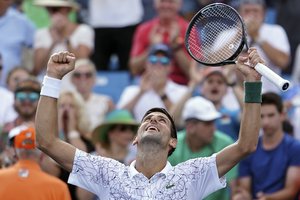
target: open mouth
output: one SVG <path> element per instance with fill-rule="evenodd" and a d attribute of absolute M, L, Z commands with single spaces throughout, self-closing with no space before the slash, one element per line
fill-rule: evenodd
<path fill-rule="evenodd" d="M 147 127 L 146 130 L 147 131 L 154 131 L 158 132 L 160 130 L 158 128 L 152 125 L 151 125 Z"/>

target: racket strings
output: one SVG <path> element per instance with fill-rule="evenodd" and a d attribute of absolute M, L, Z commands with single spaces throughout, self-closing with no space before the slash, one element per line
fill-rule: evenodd
<path fill-rule="evenodd" d="M 189 38 L 188 42 L 190 51 L 196 58 L 202 62 L 207 63 L 218 63 L 228 59 L 236 52 L 240 45 L 243 39 L 243 27 L 242 22 L 236 12 L 223 6 L 217 6 L 205 10 L 199 18 L 195 20 L 194 24 L 191 29 Z"/>

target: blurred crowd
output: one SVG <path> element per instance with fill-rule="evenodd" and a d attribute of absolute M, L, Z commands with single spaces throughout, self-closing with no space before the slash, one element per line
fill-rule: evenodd
<path fill-rule="evenodd" d="M 209 4 L 217 2 L 228 4 L 237 9 L 245 23 L 249 46 L 256 47 L 269 68 L 291 82 L 291 88 L 283 93 L 270 82 L 262 77 L 263 95 L 260 138 L 257 151 L 240 163 L 227 174 L 227 187 L 208 196 L 205 200 L 236 200 L 299 199 L 300 187 L 300 69 L 300 1 L 290 0 L 120 0 L 0 0 L 0 199 L 18 199 L 28 193 L 30 199 L 51 199 L 56 195 L 57 199 L 91 200 L 98 198 L 90 192 L 67 183 L 68 173 L 53 160 L 36 148 L 34 124 L 36 111 L 41 89 L 41 82 L 45 74 L 48 60 L 52 54 L 61 51 L 71 51 L 77 58 L 74 71 L 63 78 L 62 90 L 58 100 L 58 136 L 65 141 L 86 152 L 115 159 L 127 165 L 135 159 L 136 148 L 132 145 L 139 122 L 147 110 L 154 107 L 162 107 L 168 110 L 175 119 L 178 133 L 178 146 L 169 158 L 169 162 L 174 165 L 192 158 L 210 156 L 238 140 L 243 98 L 243 82 L 234 65 L 215 67 L 204 66 L 194 61 L 185 49 L 184 40 L 189 21 L 200 9 Z M 131 80 L 130 84 L 105 89 L 112 91 L 124 88 L 115 99 L 110 94 L 94 90 L 102 74 L 110 73 L 114 74 L 125 73 Z M 118 82 L 121 77 L 115 76 L 114 82 Z M 18 179 L 25 180 L 23 184 Z"/>

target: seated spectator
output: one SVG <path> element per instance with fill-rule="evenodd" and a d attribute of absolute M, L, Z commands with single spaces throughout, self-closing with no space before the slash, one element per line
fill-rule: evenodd
<path fill-rule="evenodd" d="M 170 164 L 175 165 L 193 158 L 203 157 L 207 157 L 213 155 L 234 142 L 229 136 L 221 132 L 215 128 L 215 121 L 223 115 L 219 112 L 218 112 L 212 103 L 204 98 L 197 96 L 189 99 L 185 104 L 183 110 L 182 117 L 185 122 L 185 126 L 183 130 L 179 132 L 177 138 L 178 142 L 175 150 L 169 158 Z M 225 188 L 216 192 L 205 198 L 205 200 L 230 200 L 230 193 L 229 188 Z M 229 171 L 226 175 L 226 179 L 230 186 L 234 186 L 233 181 L 237 176 L 237 168 L 235 167 Z"/>
<path fill-rule="evenodd" d="M 157 16 L 153 19 L 149 21 L 145 22 L 138 26 L 134 36 L 131 52 L 130 63 L 129 61 L 131 73 L 134 75 L 141 75 L 146 69 L 146 63 L 149 56 L 149 49 L 153 44 L 163 43 L 171 47 L 173 55 L 171 59 L 171 70 L 169 75 L 170 79 L 176 83 L 185 85 L 188 83 L 189 75 L 190 57 L 185 49 L 183 44 L 186 31 L 189 23 L 179 16 L 179 11 L 183 2 L 182 0 L 173 0 L 169 1 L 161 0 L 152 1 L 157 12 Z"/>
<path fill-rule="evenodd" d="M 22 81 L 27 79 L 30 78 L 30 73 L 26 68 L 22 67 L 16 67 L 9 71 L 9 72 L 6 79 L 7 88 L 12 92 L 14 92 L 16 89 L 17 84 Z"/>
<path fill-rule="evenodd" d="M 250 200 L 255 199 L 296 199 L 297 194 L 299 193 L 300 171 L 300 142 L 287 134 L 283 130 L 282 124 L 285 117 L 285 113 L 281 97 L 274 93 L 269 92 L 262 95 L 261 116 L 261 120 L 262 136 L 259 138 L 257 150 L 242 161 L 240 162 L 239 169 L 239 188 L 236 195 L 239 196 L 243 196 L 245 200 L 247 196 L 251 196 Z"/>
<path fill-rule="evenodd" d="M 96 68 L 92 61 L 88 59 L 78 59 L 75 64 L 75 69 L 70 73 L 71 81 L 75 87 L 77 91 L 82 97 L 85 103 L 86 108 L 90 119 L 91 125 L 91 129 L 94 129 L 98 125 L 104 121 L 105 115 L 114 109 L 114 104 L 112 100 L 109 96 L 102 94 L 92 92 L 96 82 L 97 74 Z"/>
<path fill-rule="evenodd" d="M 12 129 L 10 135 L 13 135 L 13 146 L 15 150 L 15 155 L 17 158 L 18 162 L 9 168 L 0 170 L 0 195 L 1 199 L 26 199 L 30 200 L 37 199 L 62 199 L 66 200 L 71 199 L 67 187 L 67 185 L 60 180 L 55 177 L 49 175 L 42 171 L 39 165 L 41 158 L 42 154 L 36 147 L 35 131 L 33 127 L 22 125 Z"/>
<path fill-rule="evenodd" d="M 0 85 L 5 85 L 5 82 L 8 72 L 12 70 L 14 67 L 22 65 L 22 54 L 24 49 L 28 48 L 32 48 L 33 44 L 33 38 L 35 30 L 33 23 L 17 10 L 11 7 L 13 0 L 7 0 L 1 1 L 0 8 L 0 19 L 1 23 L 0 30 L 0 53 L 2 56 L 3 67 L 2 71 L 2 75 Z"/>
<path fill-rule="evenodd" d="M 139 123 L 135 121 L 130 112 L 126 110 L 114 110 L 107 115 L 104 122 L 94 129 L 93 134 L 93 139 L 97 146 L 97 153 L 102 156 L 112 158 L 121 162 L 128 165 L 135 159 L 135 152 L 136 154 L 135 148 L 132 144 L 135 135 L 138 127 Z"/>
<path fill-rule="evenodd" d="M 172 57 L 170 48 L 164 44 L 157 44 L 151 47 L 147 61 L 145 65 L 145 69 L 146 69 L 141 78 L 139 85 L 133 85 L 126 87 L 121 95 L 120 99 L 117 105 L 117 108 L 129 110 L 137 121 L 140 121 L 148 109 L 155 107 L 162 107 L 168 109 L 170 109 L 174 103 L 176 103 L 187 90 L 187 86 L 180 85 L 172 81 L 169 76 L 171 69 L 171 61 Z"/>
<path fill-rule="evenodd" d="M 33 74 L 38 75 L 45 72 L 47 62 L 51 54 L 61 51 L 69 51 L 74 53 L 77 58 L 88 58 L 91 54 L 93 50 L 94 46 L 94 33 L 92 28 L 87 25 L 83 24 L 76 24 L 69 20 L 68 16 L 71 11 L 79 8 L 77 4 L 71 0 L 37 0 L 34 4 L 41 6 L 46 7 L 51 19 L 51 24 L 49 28 L 45 28 L 38 30 L 35 36 L 34 43 L 34 65 Z"/>
<path fill-rule="evenodd" d="M 266 9 L 266 5 L 264 0 L 239 0 L 239 12 L 245 22 L 247 33 L 249 37 L 250 46 L 256 47 L 258 51 L 262 56 L 262 58 L 266 61 L 266 65 L 271 69 L 278 74 L 281 74 L 281 71 L 287 68 L 290 61 L 290 47 L 287 35 L 284 29 L 280 25 L 274 24 L 268 24 L 264 23 L 265 13 Z M 267 78 L 262 77 L 263 85 L 263 92 L 273 91 L 279 93 L 279 89 L 271 82 L 266 79 Z"/>
<path fill-rule="evenodd" d="M 223 100 L 230 86 L 239 103 L 243 101 L 242 99 L 243 90 L 241 86 L 237 84 L 230 78 L 233 71 L 226 73 L 224 69 L 219 67 L 211 67 L 203 68 L 203 66 L 197 70 L 199 66 L 192 65 L 190 73 L 189 90 L 187 90 L 185 94 L 183 94 L 180 100 L 172 107 L 171 112 L 175 118 L 178 127 L 182 126 L 182 121 L 181 117 L 184 105 L 187 100 L 192 97 L 196 88 L 201 83 L 200 92 L 202 96 L 212 102 L 216 108 L 222 115 L 220 118 L 216 119 L 216 125 L 217 129 L 227 134 L 235 141 L 238 137 L 239 132 L 240 114 L 240 109 L 233 110 L 227 109 L 223 104 Z"/>

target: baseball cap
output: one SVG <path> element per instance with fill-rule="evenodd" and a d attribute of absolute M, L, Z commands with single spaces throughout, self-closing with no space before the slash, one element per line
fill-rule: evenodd
<path fill-rule="evenodd" d="M 189 119 L 195 119 L 203 121 L 211 121 L 217 119 L 221 117 L 221 113 L 217 111 L 213 103 L 203 97 L 197 96 L 198 97 L 193 97 L 188 100 L 185 104 L 183 110 L 182 117 L 185 121 Z"/>
<path fill-rule="evenodd" d="M 29 150 L 30 149 L 35 149 L 36 145 L 35 133 L 35 129 L 33 127 L 24 125 L 22 125 L 12 129 L 9 133 L 8 138 L 11 141 L 13 141 L 13 146 L 16 148 L 25 149 Z"/>
<path fill-rule="evenodd" d="M 266 6 L 266 4 L 265 0 L 240 0 L 239 5 L 250 4 L 258 4 L 264 6 Z"/>
<path fill-rule="evenodd" d="M 203 72 L 203 76 L 206 78 L 213 74 L 219 74 L 223 76 L 225 78 L 224 74 L 223 73 L 222 67 L 206 67 Z"/>
<path fill-rule="evenodd" d="M 157 54 L 158 53 L 163 53 L 166 57 L 171 58 L 171 50 L 168 45 L 161 43 L 157 44 L 156 44 L 152 46 L 151 47 L 149 52 L 149 56 L 152 56 Z"/>

